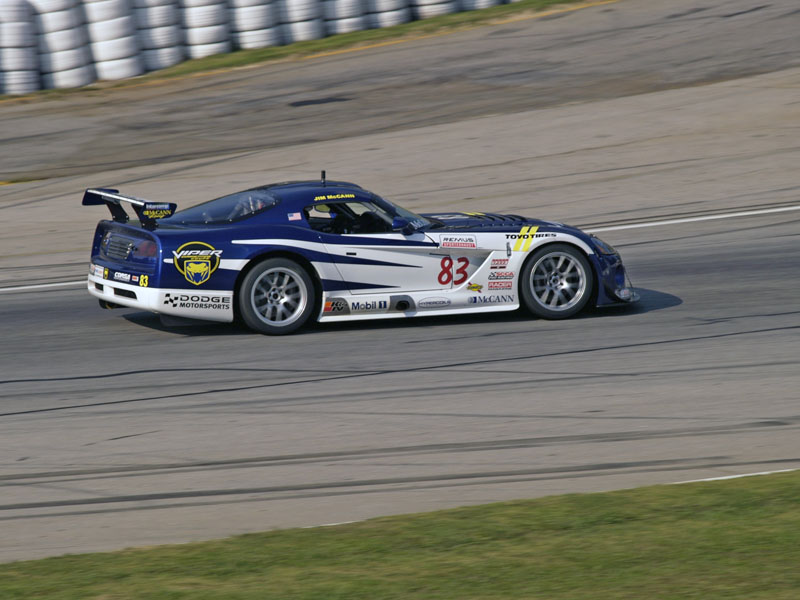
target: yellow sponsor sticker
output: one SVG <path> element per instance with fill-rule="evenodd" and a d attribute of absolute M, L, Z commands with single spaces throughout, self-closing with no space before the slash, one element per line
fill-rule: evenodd
<path fill-rule="evenodd" d="M 513 251 L 518 251 L 527 252 L 530 247 L 538 229 L 538 226 L 524 226 L 516 236 L 510 236 L 513 237 L 517 237 L 513 247 Z"/>

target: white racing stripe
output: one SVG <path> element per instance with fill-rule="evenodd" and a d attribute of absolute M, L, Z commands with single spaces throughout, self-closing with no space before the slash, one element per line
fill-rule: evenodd
<path fill-rule="evenodd" d="M 591 233 L 660 226 L 695 222 L 758 215 L 800 210 L 800 206 L 786 207 L 729 213 L 720 215 L 716 215 L 649 222 L 635 224 L 615 226 L 592 229 L 586 229 L 586 233 Z"/>
<path fill-rule="evenodd" d="M 800 205 L 769 209 L 756 210 L 688 218 L 657 221 L 626 225 L 615 226 L 591 229 L 584 229 L 588 233 L 592 233 L 660 226 L 740 217 L 761 215 L 800 210 Z M 0 293 L 7 292 L 49 288 L 85 284 L 85 280 L 71 282 L 0 288 Z M 233 243 L 250 243 L 267 242 L 266 240 L 234 240 Z M 171 261 L 167 258 L 164 262 Z M 274 243 L 275 239 L 270 241 Z"/>

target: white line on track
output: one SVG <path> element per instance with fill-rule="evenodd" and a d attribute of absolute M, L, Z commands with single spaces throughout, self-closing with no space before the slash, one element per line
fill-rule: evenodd
<path fill-rule="evenodd" d="M 800 206 L 790 206 L 777 208 L 738 212 L 719 215 L 712 215 L 679 219 L 657 221 L 642 223 L 607 227 L 585 230 L 590 233 L 611 231 L 678 224 L 739 217 L 759 215 L 800 210 Z"/>
<path fill-rule="evenodd" d="M 800 205 L 769 209 L 756 210 L 705 216 L 679 219 L 648 222 L 635 224 L 615 226 L 591 229 L 586 229 L 586 233 L 593 233 L 669 225 L 731 218 L 769 214 L 783 212 L 800 210 Z M 43 284 L 28 286 L 22 286 L 6 288 L 0 288 L 0 293 L 15 291 L 19 291 L 85 284 L 86 280 L 69 282 L 49 284 Z"/>
<path fill-rule="evenodd" d="M 775 474 L 782 473 L 793 472 L 800 469 L 791 468 L 790 469 L 786 469 L 740 474 L 707 478 L 675 482 L 672 484 L 677 485 L 692 483 L 717 481 L 741 478 Z"/>
<path fill-rule="evenodd" d="M 66 286 L 73 286 L 81 284 L 85 285 L 87 280 L 80 280 L 82 281 L 77 281 L 58 283 L 23 286 L 3 288 L 0 288 L 0 293 L 4 292 L 17 291 L 31 290 L 36 289 L 41 289 Z"/>

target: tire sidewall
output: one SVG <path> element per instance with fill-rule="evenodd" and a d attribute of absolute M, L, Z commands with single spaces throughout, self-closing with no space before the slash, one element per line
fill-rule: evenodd
<path fill-rule="evenodd" d="M 283 258 L 268 258 L 255 265 L 244 277 L 237 291 L 237 306 L 242 320 L 251 330 L 270 335 L 282 335 L 294 332 L 305 324 L 311 317 L 317 304 L 316 299 L 316 290 L 311 277 L 304 267 L 291 259 Z M 252 305 L 251 298 L 254 285 L 265 272 L 277 268 L 281 268 L 290 271 L 302 281 L 306 289 L 306 304 L 300 316 L 290 324 L 282 326 L 272 325 L 262 320 L 255 310 Z"/>
<path fill-rule="evenodd" d="M 564 319 L 572 317 L 582 311 L 593 298 L 596 284 L 596 277 L 590 262 L 581 250 L 574 246 L 567 244 L 556 243 L 546 245 L 532 252 L 525 262 L 520 276 L 519 285 L 520 296 L 527 310 L 536 316 L 547 319 Z M 531 288 L 531 276 L 534 267 L 542 257 L 553 252 L 567 253 L 580 263 L 583 268 L 587 280 L 583 295 L 579 301 L 568 309 L 561 311 L 548 309 L 537 302 Z"/>

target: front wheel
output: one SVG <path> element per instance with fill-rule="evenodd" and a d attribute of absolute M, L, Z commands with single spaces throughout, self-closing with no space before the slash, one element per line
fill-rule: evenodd
<path fill-rule="evenodd" d="M 594 274 L 588 260 L 581 251 L 572 246 L 564 244 L 552 244 L 538 250 L 530 257 L 523 268 L 520 280 L 520 289 L 522 298 L 527 309 L 535 315 L 548 319 L 562 319 L 571 317 L 581 311 L 592 298 L 595 282 Z"/>
<path fill-rule="evenodd" d="M 238 296 L 238 304 L 241 316 L 247 326 L 256 331 L 271 335 L 279 335 L 291 333 L 306 323 L 314 309 L 315 301 L 315 290 L 312 280 L 304 268 L 292 260 L 281 258 L 266 259 L 254 267 L 245 277 L 240 286 Z"/>

